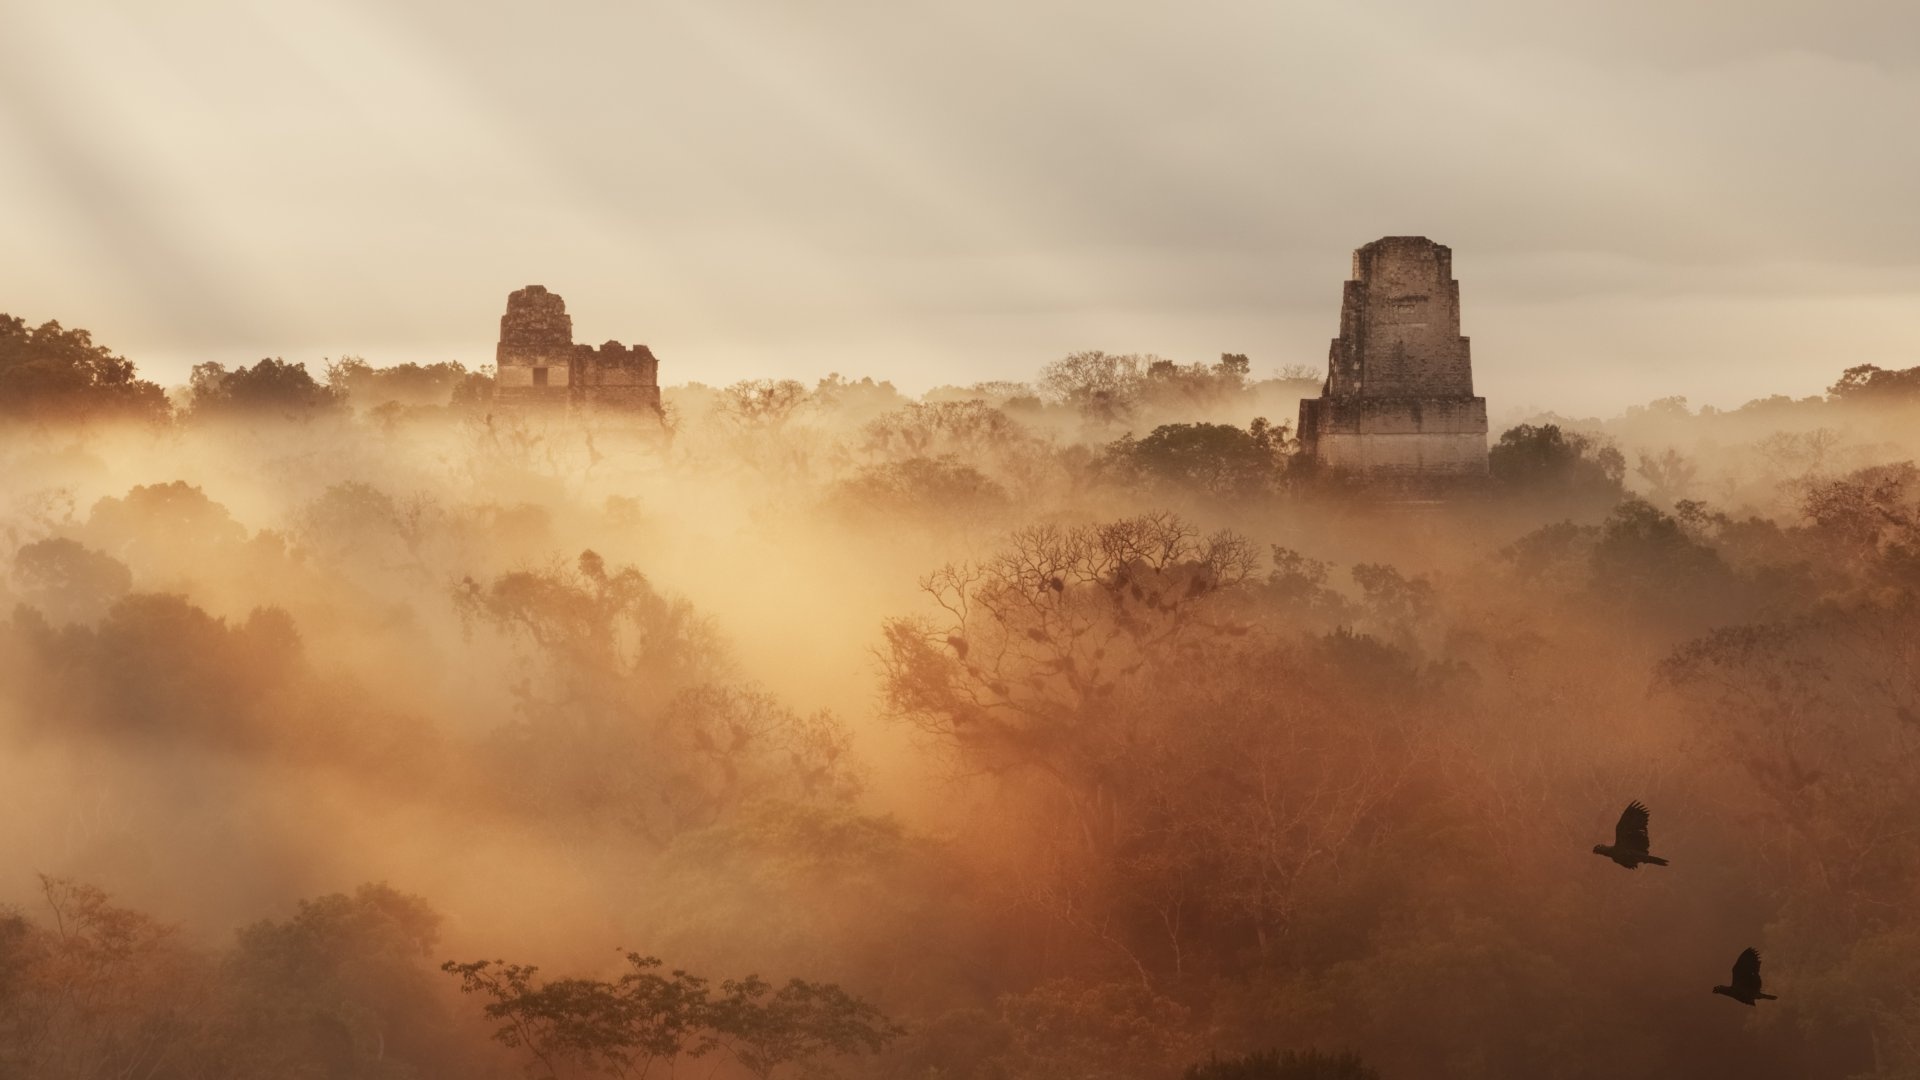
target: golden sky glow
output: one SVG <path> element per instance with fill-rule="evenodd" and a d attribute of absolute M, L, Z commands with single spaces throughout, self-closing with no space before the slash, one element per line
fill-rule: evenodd
<path fill-rule="evenodd" d="M 646 341 L 661 357 L 664 383 L 841 373 L 891 378 L 905 388 L 1019 377 L 1075 349 L 1154 352 L 1187 362 L 1247 351 L 1258 371 L 1324 361 L 1351 249 L 1380 235 L 1422 233 L 1453 247 L 1479 385 L 1497 411 L 1532 404 L 1581 415 L 1673 393 L 1727 406 L 1770 392 L 1815 393 L 1850 363 L 1920 364 L 1920 8 L 1905 3 L 1587 3 L 976 2 L 949 4 L 837 0 L 515 4 L 453 0 L 7 0 L 0 4 L 0 311 L 87 327 L 163 382 L 181 381 L 192 362 L 339 356 L 486 364 L 506 293 L 536 281 L 566 296 L 581 340 Z"/>

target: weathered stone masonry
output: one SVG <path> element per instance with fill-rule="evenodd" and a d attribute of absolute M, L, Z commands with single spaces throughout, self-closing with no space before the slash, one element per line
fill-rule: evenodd
<path fill-rule="evenodd" d="M 538 284 L 510 293 L 496 354 L 495 400 L 504 405 L 545 405 L 659 411 L 661 401 L 657 375 L 658 361 L 646 345 L 625 346 L 612 340 L 597 348 L 572 342 L 572 323 L 563 299 Z"/>
<path fill-rule="evenodd" d="M 1487 427 L 1485 399 L 1473 395 L 1468 339 L 1460 335 L 1459 285 L 1451 276 L 1451 250 L 1424 237 L 1387 237 L 1361 247 L 1353 254 L 1353 277 L 1344 287 L 1340 336 L 1332 342 L 1322 396 L 1301 401 L 1299 430 L 1304 450 L 1323 467 L 1372 477 L 1416 480 L 1478 477 L 1487 472 Z"/>

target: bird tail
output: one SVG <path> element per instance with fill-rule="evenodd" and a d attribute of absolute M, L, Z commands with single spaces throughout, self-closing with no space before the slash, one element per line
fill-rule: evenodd
<path fill-rule="evenodd" d="M 1668 861 L 1663 858 L 1648 855 L 1642 857 L 1640 861 L 1664 867 L 1668 865 Z"/>

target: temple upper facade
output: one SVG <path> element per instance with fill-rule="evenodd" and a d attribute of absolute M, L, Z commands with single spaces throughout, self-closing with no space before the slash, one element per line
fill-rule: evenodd
<path fill-rule="evenodd" d="M 1474 478 L 1486 475 L 1488 462 L 1486 400 L 1474 395 L 1468 338 L 1461 336 L 1459 286 L 1451 274 L 1451 250 L 1424 237 L 1385 237 L 1354 251 L 1352 277 L 1344 286 L 1340 333 L 1332 342 L 1322 396 L 1300 402 L 1299 432 L 1304 451 L 1322 468 L 1373 478 L 1428 479 Z"/>
<path fill-rule="evenodd" d="M 625 346 L 614 340 L 597 347 L 573 343 L 571 319 L 560 296 L 537 284 L 510 293 L 497 348 L 494 400 L 503 405 L 546 405 L 660 411 L 657 359 L 646 345 Z"/>

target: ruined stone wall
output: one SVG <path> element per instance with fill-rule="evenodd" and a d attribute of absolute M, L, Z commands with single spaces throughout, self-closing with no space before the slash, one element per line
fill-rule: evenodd
<path fill-rule="evenodd" d="M 1327 379 L 1321 398 L 1302 400 L 1299 428 L 1304 450 L 1324 467 L 1397 478 L 1477 476 L 1487 472 L 1485 399 L 1473 396 L 1469 341 L 1461 335 L 1459 289 L 1451 274 L 1451 250 L 1422 237 L 1387 237 L 1364 246 L 1353 253 L 1353 278 L 1344 286 L 1340 336 L 1331 343 Z"/>
<path fill-rule="evenodd" d="M 509 295 L 507 309 L 501 320 L 501 335 L 496 352 L 495 399 L 507 404 L 567 404 L 571 398 L 573 359 L 572 324 L 562 297 L 534 284 Z"/>
<path fill-rule="evenodd" d="M 616 341 L 608 341 L 597 349 L 584 345 L 576 346 L 577 400 L 588 407 L 660 409 L 661 401 L 657 378 L 658 361 L 646 345 L 627 347 Z"/>
<path fill-rule="evenodd" d="M 646 345 L 625 346 L 612 340 L 597 348 L 572 341 L 572 322 L 561 297 L 536 284 L 510 294 L 496 354 L 495 401 L 505 405 L 548 405 L 661 411 L 657 359 Z"/>
<path fill-rule="evenodd" d="M 1361 247 L 1353 255 L 1353 278 L 1343 290 L 1341 335 L 1331 345 L 1329 371 L 1334 396 L 1472 396 L 1468 339 L 1460 335 L 1459 285 L 1451 277 L 1451 250 L 1421 237 L 1388 237 Z"/>

